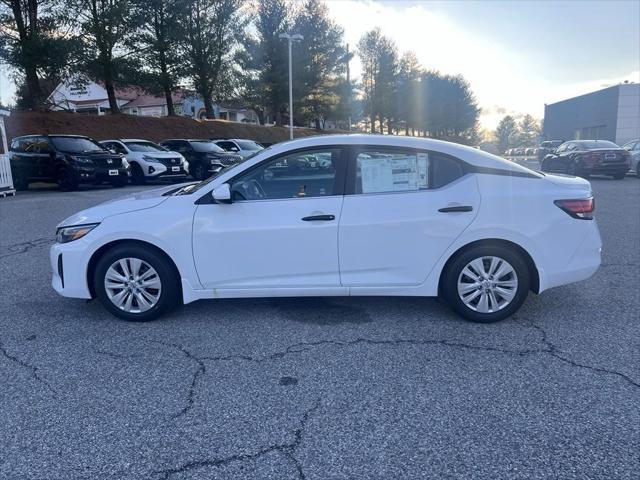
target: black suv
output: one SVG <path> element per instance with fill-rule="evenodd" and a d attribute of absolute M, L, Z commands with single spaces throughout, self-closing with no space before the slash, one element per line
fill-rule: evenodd
<path fill-rule="evenodd" d="M 189 172 L 196 180 L 203 180 L 222 169 L 237 164 L 243 160 L 241 155 L 227 152 L 217 145 L 214 141 L 203 139 L 172 139 L 165 140 L 159 144 L 171 151 L 176 151 L 183 155 L 189 164 Z"/>
<path fill-rule="evenodd" d="M 94 140 L 85 136 L 62 135 L 28 135 L 14 138 L 11 143 L 9 154 L 14 184 L 17 190 L 27 190 L 30 182 L 39 181 L 56 181 L 62 190 L 75 190 L 80 183 L 89 183 L 93 184 L 110 183 L 115 187 L 121 187 L 127 184 L 129 172 L 128 165 L 121 155 L 111 153 Z"/>

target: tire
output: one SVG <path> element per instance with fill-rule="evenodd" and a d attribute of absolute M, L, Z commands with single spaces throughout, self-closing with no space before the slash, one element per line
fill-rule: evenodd
<path fill-rule="evenodd" d="M 640 179 L 640 163 L 639 161 L 636 167 L 636 173 L 637 177 L 639 177 Z"/>
<path fill-rule="evenodd" d="M 449 305 L 461 316 L 467 320 L 480 323 L 490 323 L 502 320 L 510 316 L 518 310 L 525 300 L 528 294 L 530 286 L 530 273 L 525 259 L 517 252 L 509 247 L 494 245 L 477 245 L 461 252 L 449 262 L 443 276 L 441 286 L 442 295 Z M 477 282 L 465 273 L 473 272 L 473 268 L 466 270 L 471 262 L 482 266 L 485 274 L 493 268 L 492 273 L 503 271 L 501 278 L 490 277 L 482 283 Z M 466 288 L 468 292 L 464 302 L 459 291 L 459 285 L 463 292 Z M 492 283 L 502 284 L 501 290 L 492 289 Z M 497 263 L 491 264 L 491 258 L 497 259 Z M 500 290 L 505 291 L 505 297 L 501 296 Z M 483 299 L 486 299 L 486 305 L 482 304 Z M 494 305 L 491 294 L 496 301 Z"/>
<path fill-rule="evenodd" d="M 197 163 L 193 168 L 192 173 L 191 173 L 194 178 L 195 179 L 201 181 L 205 180 L 208 176 L 208 173 L 206 168 L 204 164 L 200 163 Z"/>
<path fill-rule="evenodd" d="M 623 180 L 625 178 L 626 174 L 626 172 L 622 172 L 624 173 L 620 173 L 613 175 L 612 174 L 612 178 L 616 180 Z"/>
<path fill-rule="evenodd" d="M 65 168 L 61 168 L 58 172 L 56 179 L 59 186 L 60 190 L 65 191 L 73 191 L 78 189 L 78 184 L 79 184 L 77 176 L 72 169 Z"/>
<path fill-rule="evenodd" d="M 125 175 L 125 177 L 119 176 L 118 180 L 115 180 L 109 183 L 115 188 L 121 188 L 127 185 L 128 183 L 128 179 Z"/>
<path fill-rule="evenodd" d="M 24 191 L 28 190 L 29 186 L 29 182 L 27 177 L 19 174 L 17 174 L 13 176 L 13 184 L 16 191 Z"/>
<path fill-rule="evenodd" d="M 137 163 L 131 163 L 131 183 L 135 185 L 144 185 L 146 182 L 146 178 L 142 169 Z"/>
<path fill-rule="evenodd" d="M 98 260 L 94 273 L 93 284 L 96 295 L 105 308 L 115 316 L 126 321 L 141 322 L 155 320 L 175 307 L 180 302 L 180 289 L 179 276 L 175 268 L 165 256 L 151 248 L 133 244 L 124 244 L 110 249 Z M 138 275 L 143 278 L 147 275 L 147 287 L 136 282 L 134 271 L 138 264 Z M 125 284 L 123 264 L 131 274 Z M 105 284 L 108 273 L 112 280 L 109 284 L 114 287 L 108 288 Z M 137 299 L 141 297 L 146 304 Z M 115 286 L 122 285 L 122 289 Z"/>

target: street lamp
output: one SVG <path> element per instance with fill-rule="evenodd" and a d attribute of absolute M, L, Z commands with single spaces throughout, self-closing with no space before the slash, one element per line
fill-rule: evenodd
<path fill-rule="evenodd" d="M 302 40 L 305 38 L 299 34 L 291 34 L 283 33 L 279 35 L 279 38 L 288 40 L 288 47 L 289 89 L 289 121 L 290 139 L 293 140 L 293 106 L 292 83 L 292 42 L 296 41 L 297 42 Z"/>

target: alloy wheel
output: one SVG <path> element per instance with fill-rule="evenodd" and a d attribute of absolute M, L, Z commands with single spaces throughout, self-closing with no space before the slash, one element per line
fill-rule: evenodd
<path fill-rule="evenodd" d="M 146 262 L 137 258 L 122 258 L 115 261 L 108 269 L 105 275 L 104 282 L 105 290 L 110 301 L 118 308 L 129 313 L 142 313 L 154 307 L 159 301 L 162 289 L 160 277 L 154 268 Z"/>
<path fill-rule="evenodd" d="M 494 256 L 484 256 L 475 259 L 468 263 L 462 270 L 458 278 L 457 285 L 458 294 L 463 303 L 472 310 L 481 313 L 491 313 L 501 310 L 511 303 L 515 296 L 518 289 L 518 280 L 516 272 L 512 265 L 502 258 Z"/>

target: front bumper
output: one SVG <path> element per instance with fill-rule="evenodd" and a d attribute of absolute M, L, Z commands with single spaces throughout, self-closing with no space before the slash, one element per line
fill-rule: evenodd
<path fill-rule="evenodd" d="M 52 286 L 57 293 L 63 296 L 68 297 L 90 299 L 92 296 L 87 283 L 87 267 L 88 261 L 85 257 L 87 253 L 86 247 L 81 239 L 76 241 L 63 244 L 55 243 L 50 249 L 50 260 L 52 271 Z"/>
<path fill-rule="evenodd" d="M 128 178 L 129 174 L 130 174 L 128 168 L 121 167 L 112 169 L 104 168 L 82 167 L 76 169 L 76 173 L 79 183 L 111 182 Z"/>
<path fill-rule="evenodd" d="M 173 166 L 168 166 L 158 163 L 159 164 L 154 163 L 149 165 L 146 169 L 145 176 L 152 178 L 183 178 L 188 176 L 188 172 L 183 165 Z"/>

